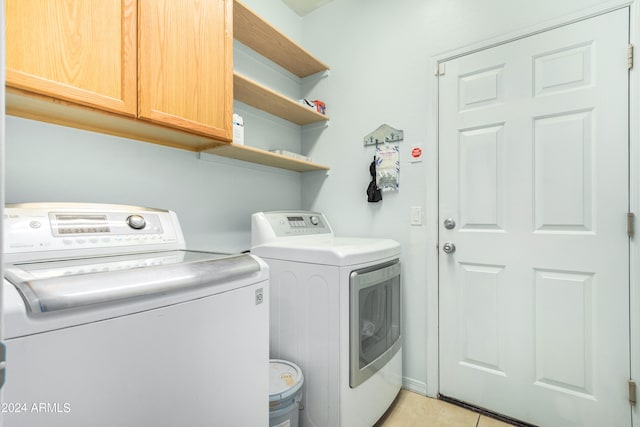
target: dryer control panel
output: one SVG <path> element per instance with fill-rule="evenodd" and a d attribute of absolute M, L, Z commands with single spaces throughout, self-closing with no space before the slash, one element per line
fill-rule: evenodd
<path fill-rule="evenodd" d="M 268 243 L 278 238 L 306 236 L 311 235 L 315 236 L 320 235 L 325 235 L 332 236 L 333 232 L 328 223 L 325 217 L 322 213 L 306 211 L 272 211 L 270 212 L 259 212 L 252 215 L 252 246 Z"/>

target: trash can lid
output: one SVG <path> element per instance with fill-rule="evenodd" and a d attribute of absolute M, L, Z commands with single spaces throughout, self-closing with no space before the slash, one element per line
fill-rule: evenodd
<path fill-rule="evenodd" d="M 297 393 L 302 386 L 304 380 L 302 372 L 298 366 L 292 362 L 278 359 L 270 359 L 269 397 L 270 402 L 279 401 L 287 398 Z"/>

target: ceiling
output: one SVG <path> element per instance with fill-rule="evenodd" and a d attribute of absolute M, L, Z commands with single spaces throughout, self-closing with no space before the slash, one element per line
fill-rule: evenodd
<path fill-rule="evenodd" d="M 320 7 L 328 3 L 333 0 L 281 0 L 301 17 Z"/>

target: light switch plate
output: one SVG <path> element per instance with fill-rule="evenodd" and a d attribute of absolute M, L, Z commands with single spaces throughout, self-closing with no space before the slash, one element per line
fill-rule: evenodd
<path fill-rule="evenodd" d="M 418 206 L 415 206 L 411 207 L 411 225 L 422 225 L 422 207 Z"/>

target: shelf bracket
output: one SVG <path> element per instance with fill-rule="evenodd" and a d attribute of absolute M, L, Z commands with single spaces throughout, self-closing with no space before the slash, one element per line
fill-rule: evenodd
<path fill-rule="evenodd" d="M 322 79 L 329 77 L 330 73 L 330 70 L 325 70 L 309 75 L 302 78 L 300 80 L 302 84 L 306 84 L 312 82 L 316 82 Z"/>
<path fill-rule="evenodd" d="M 303 131 L 304 130 L 325 129 L 329 127 L 330 123 L 330 121 L 324 121 L 322 122 L 317 122 L 304 125 L 302 127 Z"/>

